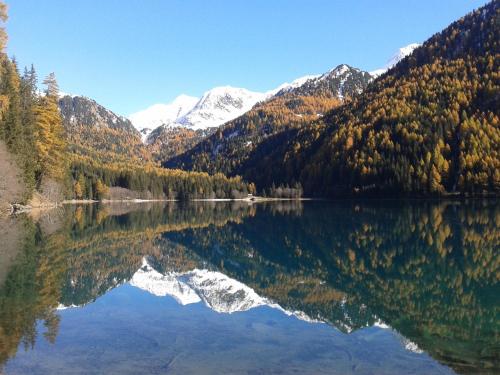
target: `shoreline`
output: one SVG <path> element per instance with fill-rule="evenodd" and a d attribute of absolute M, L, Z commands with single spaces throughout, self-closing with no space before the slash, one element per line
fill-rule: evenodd
<path fill-rule="evenodd" d="M 161 202 L 230 202 L 235 201 L 253 203 L 287 201 L 308 201 L 321 200 L 314 198 L 278 198 L 254 196 L 253 197 L 239 198 L 204 198 L 190 199 L 186 201 L 175 199 L 106 199 L 100 200 L 84 199 L 80 200 L 74 199 L 60 201 L 62 202 L 47 203 L 40 205 L 33 205 L 9 204 L 9 209 L 6 210 L 0 213 L 3 216 L 7 216 L 25 213 L 29 213 L 33 211 L 42 211 L 54 209 L 66 205 L 75 205 L 98 204 L 130 203 L 135 204 Z"/>
<path fill-rule="evenodd" d="M 437 197 L 383 197 L 360 197 L 316 198 L 279 198 L 256 196 L 241 198 L 199 198 L 186 200 L 172 199 L 110 199 L 96 200 L 88 199 L 76 200 L 78 199 L 65 200 L 55 203 L 47 203 L 36 205 L 7 204 L 8 209 L 0 210 L 0 216 L 8 216 L 36 211 L 44 211 L 54 209 L 66 205 L 105 204 L 125 203 L 130 204 L 150 203 L 161 202 L 246 202 L 250 204 L 255 203 L 289 201 L 295 201 L 299 202 L 308 201 L 354 201 L 363 200 L 367 201 L 380 200 L 386 201 L 403 200 L 419 201 L 420 200 L 445 201 L 459 201 L 489 199 L 498 199 L 497 195 L 476 195 L 472 196 L 452 195 Z"/>
<path fill-rule="evenodd" d="M 252 196 L 254 197 L 238 198 L 199 198 L 186 200 L 185 202 L 225 202 L 238 201 L 255 202 L 278 201 L 306 201 L 319 200 L 314 198 L 276 198 L 268 197 Z M 136 203 L 159 202 L 184 202 L 183 200 L 175 199 L 114 199 L 92 200 L 76 200 L 67 200 L 63 201 L 58 205 L 81 204 L 88 204 L 101 203 L 105 204 L 116 203 Z"/>

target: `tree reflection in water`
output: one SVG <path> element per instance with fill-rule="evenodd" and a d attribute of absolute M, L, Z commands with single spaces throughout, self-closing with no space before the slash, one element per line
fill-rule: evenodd
<path fill-rule="evenodd" d="M 4 245 L 0 298 L 0 362 L 5 363 L 22 347 L 28 349 L 34 347 L 37 334 L 37 321 L 43 321 L 45 338 L 51 343 L 56 339 L 59 323 L 57 306 L 86 305 L 117 286 L 130 280 L 146 258 L 157 273 L 188 272 L 196 268 L 216 271 L 247 285 L 259 295 L 291 311 L 301 311 L 310 318 L 323 321 L 346 333 L 377 324 L 388 324 L 414 345 L 460 373 L 493 373 L 499 369 L 499 306 L 498 302 L 500 270 L 500 207 L 495 201 L 451 202 L 403 201 L 351 202 L 287 202 L 253 205 L 234 203 L 97 205 L 73 206 L 45 214 L 35 220 L 25 217 L 4 219 L 0 236 Z"/>

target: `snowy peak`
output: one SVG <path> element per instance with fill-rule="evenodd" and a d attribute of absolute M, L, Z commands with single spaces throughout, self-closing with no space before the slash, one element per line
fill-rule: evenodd
<path fill-rule="evenodd" d="M 195 106 L 199 99 L 198 98 L 186 95 L 180 95 L 168 104 L 155 104 L 146 109 L 130 115 L 129 118 L 138 131 L 139 130 L 143 136 L 144 139 L 152 130 L 161 126 L 175 126 L 176 121 L 191 110 Z"/>
<path fill-rule="evenodd" d="M 394 66 L 400 61 L 404 58 L 409 55 L 417 48 L 421 46 L 422 45 L 417 43 L 413 43 L 399 49 L 391 58 L 386 65 L 388 69 Z"/>
<path fill-rule="evenodd" d="M 324 79 L 327 77 L 332 77 L 336 78 L 346 74 L 347 73 L 352 69 L 354 69 L 349 66 L 345 64 L 342 64 L 330 70 L 326 73 L 324 74 L 319 78 Z M 357 70 L 359 70 L 360 69 L 355 69 Z"/>
<path fill-rule="evenodd" d="M 369 73 L 376 77 L 380 76 L 393 67 L 400 61 L 406 57 L 406 56 L 411 55 L 413 51 L 422 45 L 418 43 L 413 43 L 399 49 L 387 62 L 383 67 L 373 71 Z"/>
<path fill-rule="evenodd" d="M 321 77 L 321 75 L 307 75 L 302 77 L 301 77 L 294 80 L 290 83 L 287 82 L 281 85 L 274 89 L 267 92 L 266 94 L 269 98 L 270 97 L 274 96 L 280 92 L 284 93 L 292 90 L 301 86 L 307 82 L 314 79 Z"/>
<path fill-rule="evenodd" d="M 258 102 L 266 98 L 265 94 L 254 92 L 241 88 L 236 88 L 228 86 L 214 88 L 204 93 L 202 97 L 188 113 L 177 120 L 178 123 L 194 130 L 205 129 L 219 126 L 241 115 L 249 110 Z"/>
<path fill-rule="evenodd" d="M 146 140 L 151 131 L 161 126 L 169 128 L 176 127 L 185 127 L 194 130 L 206 129 L 219 126 L 241 115 L 249 110 L 258 102 L 266 98 L 265 94 L 254 92 L 241 88 L 236 88 L 228 86 L 214 88 L 204 93 L 200 99 L 185 95 L 180 95 L 172 102 L 168 104 L 156 104 L 142 111 L 130 115 L 129 118 L 137 129 L 143 134 L 143 139 Z"/>
<path fill-rule="evenodd" d="M 157 296 L 171 296 L 180 304 L 185 305 L 202 302 L 208 307 L 213 310 L 220 313 L 231 313 L 241 311 L 245 311 L 255 307 L 267 304 L 266 300 L 255 293 L 253 289 L 219 272 L 202 269 L 195 269 L 191 271 L 183 273 L 170 272 L 166 274 L 162 274 L 157 271 L 148 263 L 147 259 L 143 259 L 143 263 L 140 269 L 135 273 L 130 281 L 131 285 L 146 291 Z"/>
<path fill-rule="evenodd" d="M 196 269 L 183 273 L 171 272 L 163 274 L 157 271 L 149 264 L 145 257 L 141 268 L 135 273 L 130 281 L 131 285 L 157 296 L 171 296 L 179 303 L 183 305 L 202 302 L 211 309 L 219 313 L 232 313 L 246 311 L 261 306 L 267 306 L 281 311 L 288 316 L 294 316 L 301 320 L 312 323 L 320 323 L 322 322 L 311 318 L 303 312 L 286 310 L 266 298 L 260 296 L 251 288 L 246 285 L 219 272 L 205 269 Z"/>

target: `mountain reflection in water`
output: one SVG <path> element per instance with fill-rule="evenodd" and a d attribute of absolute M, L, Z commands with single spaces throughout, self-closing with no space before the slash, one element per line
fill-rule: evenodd
<path fill-rule="evenodd" d="M 34 218 L 22 217 L 3 219 L 0 234 L 3 250 L 0 256 L 0 360 L 6 373 L 45 372 L 43 365 L 28 367 L 40 358 L 30 355 L 47 342 L 57 350 L 57 340 L 65 331 L 64 321 L 76 310 L 88 318 L 87 309 L 96 309 L 118 293 L 133 301 L 130 285 L 158 298 L 172 297 L 181 306 L 205 306 L 219 314 L 258 314 L 266 308 L 306 323 L 323 323 L 321 329 L 339 330 L 345 339 L 364 333 L 368 326 L 391 331 L 405 350 L 431 356 L 436 366 L 424 368 L 427 373 L 497 373 L 500 369 L 499 319 L 500 237 L 500 205 L 493 201 L 451 202 L 387 201 L 383 202 L 287 202 L 252 205 L 237 203 L 150 204 L 69 206 Z M 362 367 L 354 363 L 349 347 L 337 346 L 324 355 L 334 357 L 334 350 L 347 352 L 350 372 L 374 372 L 397 373 L 400 363 L 388 365 L 391 358 L 367 358 Z M 300 364 L 316 370 L 312 357 Z M 242 319 L 257 319 L 256 315 L 241 315 Z M 177 359 L 169 368 L 182 364 Z M 412 372 L 425 371 L 422 367 Z"/>

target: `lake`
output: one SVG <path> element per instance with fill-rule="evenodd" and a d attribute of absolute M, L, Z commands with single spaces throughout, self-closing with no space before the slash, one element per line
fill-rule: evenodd
<path fill-rule="evenodd" d="M 488 200 L 461 202 L 383 200 L 379 201 L 244 203 L 240 202 L 142 203 L 70 206 L 37 214 L 0 220 L 0 374 L 410 374 L 498 374 L 500 370 L 500 203 Z"/>

